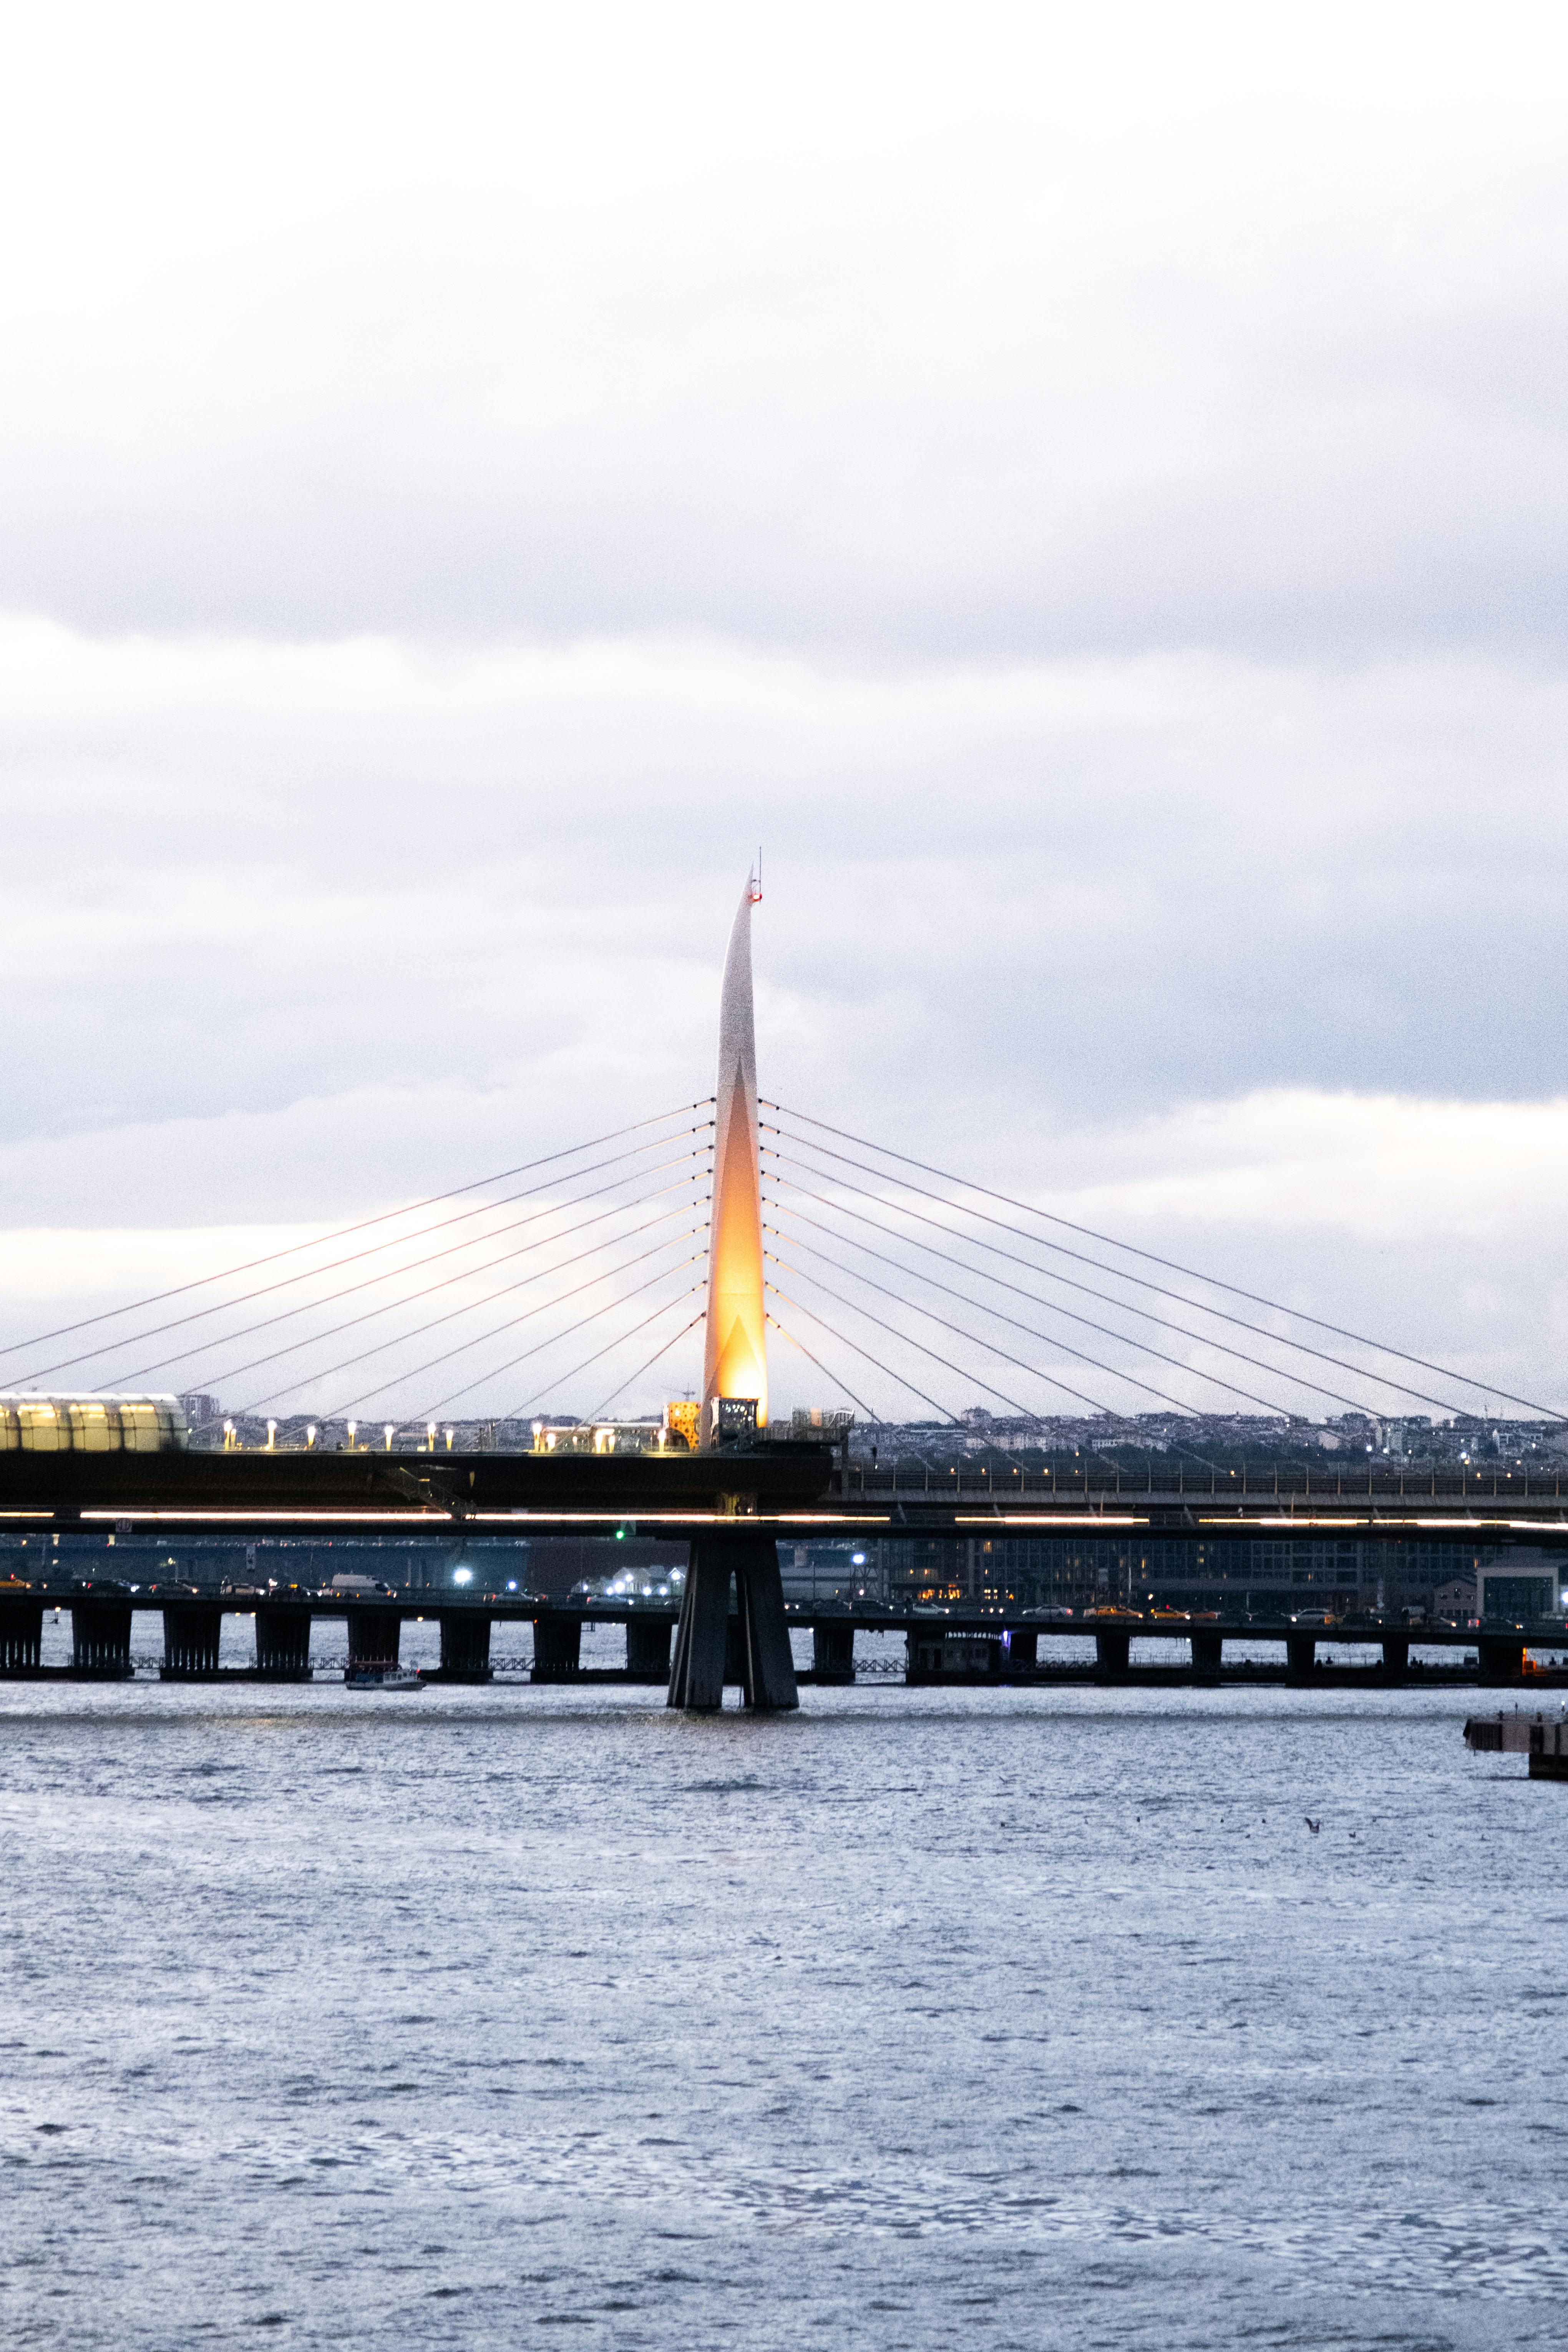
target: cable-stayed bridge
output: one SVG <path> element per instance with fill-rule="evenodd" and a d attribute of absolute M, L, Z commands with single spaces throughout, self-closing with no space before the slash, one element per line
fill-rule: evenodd
<path fill-rule="evenodd" d="M 1211 1540 L 1323 1528 L 1373 1540 L 1568 1546 L 1559 1473 L 1344 1465 L 1238 1473 L 1186 1452 L 1154 1457 L 1206 1412 L 1240 1412 L 1281 1435 L 1331 1411 L 1373 1423 L 1418 1412 L 1465 1421 L 1502 1402 L 1557 1430 L 1557 1410 L 1462 1372 L 758 1095 L 752 1013 L 749 886 L 725 965 L 717 1091 L 434 1195 L 5 1345 L 0 1359 L 0 1528 L 10 1533 L 427 1529 L 541 1538 L 636 1525 L 692 1547 L 670 1686 L 673 1704 L 718 1704 L 734 1595 L 754 1705 L 792 1705 L 795 1687 L 775 1550 L 781 1537 L 958 1533 L 977 1527 L 1200 1533 Z M 1024 1425 L 1066 1413 L 1115 1434 L 1075 1466 L 973 1471 L 939 1458 L 943 1429 L 963 1434 L 976 1398 Z M 769 1412 L 769 1335 L 824 1407 L 870 1423 L 923 1422 L 930 1447 L 875 1467 Z M 187 1441 L 167 1409 L 171 1391 L 194 1401 Z"/>
<path fill-rule="evenodd" d="M 0 1349 L 0 1381 L 8 1393 L 221 1390 L 226 1410 L 191 1428 L 196 1446 L 219 1444 L 226 1428 L 273 1421 L 285 1444 L 325 1439 L 443 1449 L 455 1419 L 522 1432 L 530 1415 L 572 1393 L 582 1423 L 611 1417 L 705 1322 L 714 1120 L 710 1099 L 588 1142 Z M 874 1423 L 918 1417 L 961 1433 L 977 1395 L 1025 1421 L 1053 1413 L 1097 1414 L 1136 1444 L 1134 1416 L 1157 1407 L 1162 1422 L 1243 1406 L 1280 1431 L 1329 1406 L 1382 1420 L 1416 1408 L 1478 1419 L 1501 1402 L 1560 1426 L 1554 1409 L 1152 1254 L 781 1108 L 764 1103 L 760 1150 L 767 1320 L 823 1397 Z M 505 1398 L 476 1412 L 476 1391 Z"/>

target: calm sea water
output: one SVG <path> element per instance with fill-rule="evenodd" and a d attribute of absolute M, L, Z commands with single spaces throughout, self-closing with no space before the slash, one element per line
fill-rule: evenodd
<path fill-rule="evenodd" d="M 244 1689 L 0 1685 L 5 1968 L 0 1982 L 1 2333 L 15 2346 L 174 2347 L 236 2340 L 304 2346 L 511 2347 L 552 2327 L 605 2346 L 1560 2347 L 1568 2336 L 1568 1897 L 1562 1888 L 1568 1788 L 1528 1784 L 1521 1761 L 1465 1752 L 1462 1696 L 1286 1692 L 910 1692 L 885 1683 L 809 1693 L 793 1719 L 675 1719 L 647 1691 Z"/>

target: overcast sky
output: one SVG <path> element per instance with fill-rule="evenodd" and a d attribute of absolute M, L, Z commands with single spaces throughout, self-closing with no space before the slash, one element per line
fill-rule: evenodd
<path fill-rule="evenodd" d="M 763 1090 L 1455 1362 L 1479 1380 L 1568 1402 L 1568 1035 L 1562 1022 L 1568 534 L 1568 84 L 1559 13 L 1542 7 L 620 7 L 67 5 L 12 27 L 0 107 L 0 695 L 9 1053 L 0 1113 L 0 1326 L 13 1333 L 708 1092 L 723 943 L 754 845 L 767 856 L 756 940 Z"/>

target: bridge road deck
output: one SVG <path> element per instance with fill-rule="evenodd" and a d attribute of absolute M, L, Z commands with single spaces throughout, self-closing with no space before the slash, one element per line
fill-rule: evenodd
<path fill-rule="evenodd" d="M 1561 1479 L 1516 1473 L 1297 1472 L 1132 1475 L 1092 1463 L 1073 1470 L 923 1472 L 842 1465 L 824 1444 L 783 1443 L 694 1454 L 578 1454 L 332 1452 L 0 1454 L 0 1531 L 183 1533 L 236 1538 L 345 1530 L 483 1537 L 579 1536 L 625 1527 L 680 1541 L 740 1515 L 786 1538 L 961 1534 L 1002 1526 L 1013 1533 L 1119 1532 L 1240 1539 L 1319 1531 L 1373 1539 L 1568 1546 L 1568 1502 Z"/>

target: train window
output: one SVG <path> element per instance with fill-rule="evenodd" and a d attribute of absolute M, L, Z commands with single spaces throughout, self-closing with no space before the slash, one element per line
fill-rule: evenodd
<path fill-rule="evenodd" d="M 151 1402 L 121 1402 L 120 1416 L 123 1444 L 127 1450 L 159 1451 L 163 1442 L 158 1408 Z"/>
<path fill-rule="evenodd" d="M 22 1447 L 28 1450 L 49 1452 L 68 1450 L 70 1442 L 69 1425 L 53 1403 L 21 1403 L 17 1409 Z"/>
<path fill-rule="evenodd" d="M 83 1401 L 68 1404 L 69 1443 L 73 1450 L 90 1451 L 119 1450 L 121 1441 L 120 1416 L 102 1402 Z"/>

